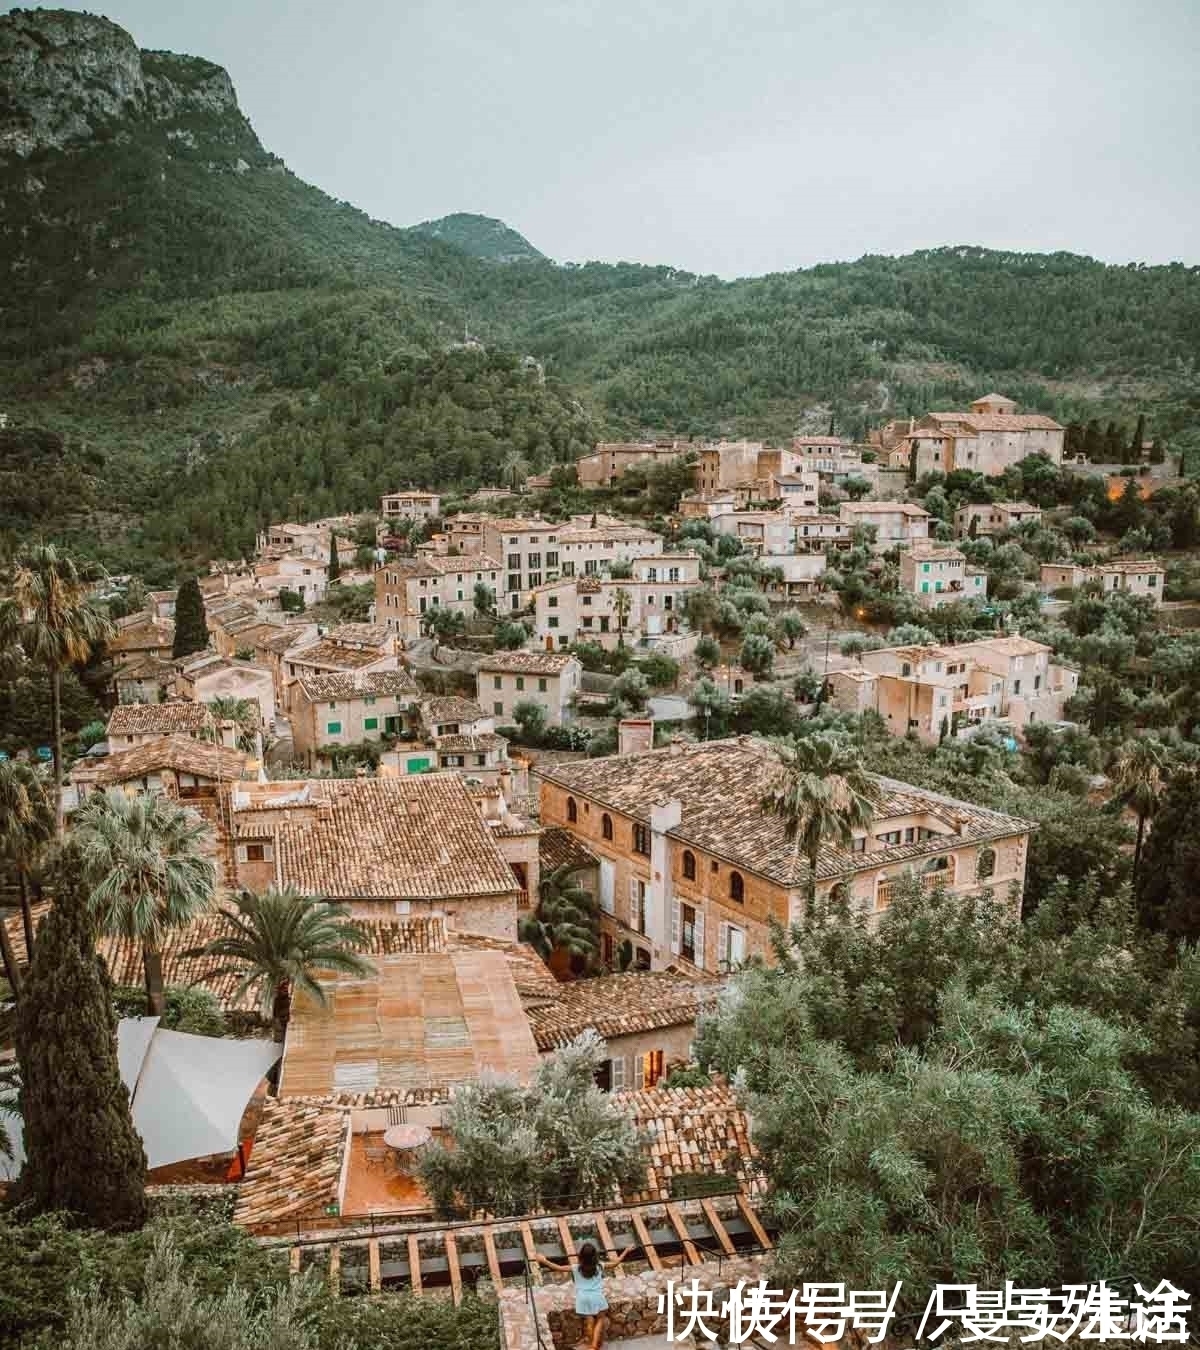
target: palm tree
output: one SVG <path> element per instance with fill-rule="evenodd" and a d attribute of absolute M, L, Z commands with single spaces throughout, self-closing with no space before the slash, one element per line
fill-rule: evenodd
<path fill-rule="evenodd" d="M 1135 877 L 1139 866 L 1147 821 L 1152 818 L 1159 806 L 1166 787 L 1167 758 L 1164 747 L 1156 740 L 1145 737 L 1136 737 L 1124 742 L 1118 750 L 1111 766 L 1111 772 L 1116 791 L 1116 800 L 1137 814 L 1137 834 L 1133 864 L 1133 872 Z"/>
<path fill-rule="evenodd" d="M 92 795 L 75 815 L 75 831 L 91 886 L 91 904 L 103 931 L 140 942 L 142 948 L 149 1014 L 161 1015 L 164 1004 L 162 948 L 168 930 L 184 927 L 213 903 L 217 875 L 213 861 L 201 855 L 200 848 L 210 829 L 199 816 L 164 797 L 147 795 L 130 797 L 119 791 Z"/>
<path fill-rule="evenodd" d="M 504 458 L 500 467 L 502 481 L 515 491 L 520 489 L 525 479 L 530 474 L 530 466 L 517 450 L 512 450 Z"/>
<path fill-rule="evenodd" d="M 52 735 L 56 831 L 61 835 L 63 827 L 62 796 L 62 674 L 73 665 L 82 664 L 112 632 L 111 621 L 90 602 L 86 571 L 52 545 L 35 545 L 17 554 L 9 581 L 8 593 L 0 603 L 0 647 L 20 646 L 28 660 L 46 670 L 51 681 Z"/>
<path fill-rule="evenodd" d="M 356 951 L 367 943 L 363 929 L 350 920 L 347 906 L 304 894 L 290 888 L 271 889 L 260 895 L 244 891 L 235 898 L 236 909 L 219 911 L 223 933 L 205 945 L 204 954 L 225 958 L 225 964 L 209 976 L 215 979 L 230 973 L 242 976 L 236 997 L 254 990 L 264 1016 L 271 1016 L 275 1041 L 282 1041 L 289 1020 L 293 995 L 299 989 L 323 1007 L 327 998 L 318 977 L 321 972 L 337 972 L 355 976 L 370 975 L 375 967 Z"/>
<path fill-rule="evenodd" d="M 592 959 L 598 950 L 598 912 L 595 900 L 589 892 L 571 883 L 570 878 L 577 869 L 565 864 L 541 878 L 539 885 L 539 901 L 536 913 L 522 919 L 519 928 L 519 938 L 531 945 L 547 963 L 556 949 L 565 950 L 572 955 Z"/>
<path fill-rule="evenodd" d="M 30 878 L 41 852 L 54 837 L 55 821 L 54 808 L 46 792 L 44 776 L 35 768 L 19 761 L 0 760 L 0 856 L 8 860 L 16 871 L 19 884 L 27 958 L 31 959 L 34 939 L 30 893 Z"/>
<path fill-rule="evenodd" d="M 257 750 L 261 715 L 260 706 L 253 700 L 228 696 L 223 696 L 209 701 L 207 705 L 218 725 L 227 722 L 232 723 L 235 729 L 237 747 L 248 754 L 254 754 Z"/>
<path fill-rule="evenodd" d="M 617 620 L 618 640 L 618 648 L 624 648 L 624 633 L 632 605 L 632 598 L 630 592 L 623 587 L 618 587 L 613 594 L 612 605 Z"/>
<path fill-rule="evenodd" d="M 850 847 L 853 830 L 869 827 L 880 793 L 876 782 L 865 770 L 858 752 L 843 741 L 822 733 L 804 738 L 772 738 L 771 742 L 780 760 L 779 770 L 761 800 L 762 809 L 780 817 L 798 858 L 802 852 L 809 864 L 808 895 L 810 908 L 815 903 L 820 846 L 828 839 L 842 847 Z"/>

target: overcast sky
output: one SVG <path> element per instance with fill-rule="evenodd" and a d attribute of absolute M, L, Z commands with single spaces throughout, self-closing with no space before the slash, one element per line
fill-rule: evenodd
<path fill-rule="evenodd" d="M 1200 4 L 1195 0 L 841 0 L 278 0 L 93 0 L 68 8 L 99 10 L 127 28 L 141 46 L 199 54 L 226 66 L 260 139 L 301 177 L 387 221 L 403 225 L 461 210 L 501 217 L 553 258 L 661 262 L 729 277 L 945 244 L 1083 252 L 1111 261 L 1200 262 Z"/>

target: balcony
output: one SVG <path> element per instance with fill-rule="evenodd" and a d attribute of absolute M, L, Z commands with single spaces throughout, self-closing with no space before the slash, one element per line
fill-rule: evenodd
<path fill-rule="evenodd" d="M 933 860 L 937 863 L 945 862 L 945 866 L 928 866 L 918 875 L 923 890 L 931 890 L 940 884 L 953 887 L 956 879 L 956 862 L 953 856 Z M 887 909 L 893 901 L 898 885 L 907 878 L 903 875 L 885 878 L 877 884 L 875 908 L 878 913 Z"/>

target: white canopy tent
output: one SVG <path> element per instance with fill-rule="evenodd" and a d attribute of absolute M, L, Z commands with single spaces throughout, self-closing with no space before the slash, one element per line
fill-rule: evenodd
<path fill-rule="evenodd" d="M 157 1018 L 128 1018 L 118 1024 L 118 1061 L 121 1077 L 131 1095 L 133 1123 L 143 1141 L 149 1168 L 236 1150 L 240 1120 L 257 1085 L 280 1056 L 282 1047 L 273 1041 L 214 1038 L 177 1032 L 159 1027 Z M 10 1117 L 5 1120 L 14 1148 L 12 1160 L 0 1158 L 0 1178 L 18 1176 L 24 1157 L 19 1119 Z"/>

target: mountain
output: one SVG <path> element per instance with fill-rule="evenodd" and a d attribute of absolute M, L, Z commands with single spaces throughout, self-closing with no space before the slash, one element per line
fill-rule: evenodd
<path fill-rule="evenodd" d="M 410 228 L 415 232 L 443 241 L 472 256 L 490 261 L 506 263 L 542 260 L 545 256 L 532 246 L 524 237 L 501 220 L 469 213 L 456 213 L 426 222 Z"/>
<path fill-rule="evenodd" d="M 1200 442 L 1200 273 L 1194 267 L 1109 267 L 1084 257 L 948 248 L 729 282 L 657 266 L 551 263 L 502 223 L 465 215 L 404 230 L 385 225 L 296 178 L 255 136 L 224 70 L 198 58 L 140 50 L 127 32 L 101 17 L 59 11 L 16 11 L 0 18 L 0 403 L 14 433 L 0 444 L 0 476 L 13 483 L 53 465 L 53 481 L 87 489 L 25 492 L 32 514 L 4 513 L 0 541 L 19 533 L 19 522 L 148 579 L 171 574 L 178 561 L 244 552 L 264 519 L 366 507 L 379 492 L 416 478 L 449 490 L 498 481 L 503 461 L 519 457 L 537 471 L 576 454 L 594 437 L 651 434 L 786 436 L 798 426 L 860 434 L 883 418 L 960 404 L 992 387 L 1062 419 L 1149 417 L 1149 432 L 1180 447 Z M 520 266 L 495 266 L 519 247 L 529 251 Z M 482 347 L 460 347 L 465 324 Z"/>

